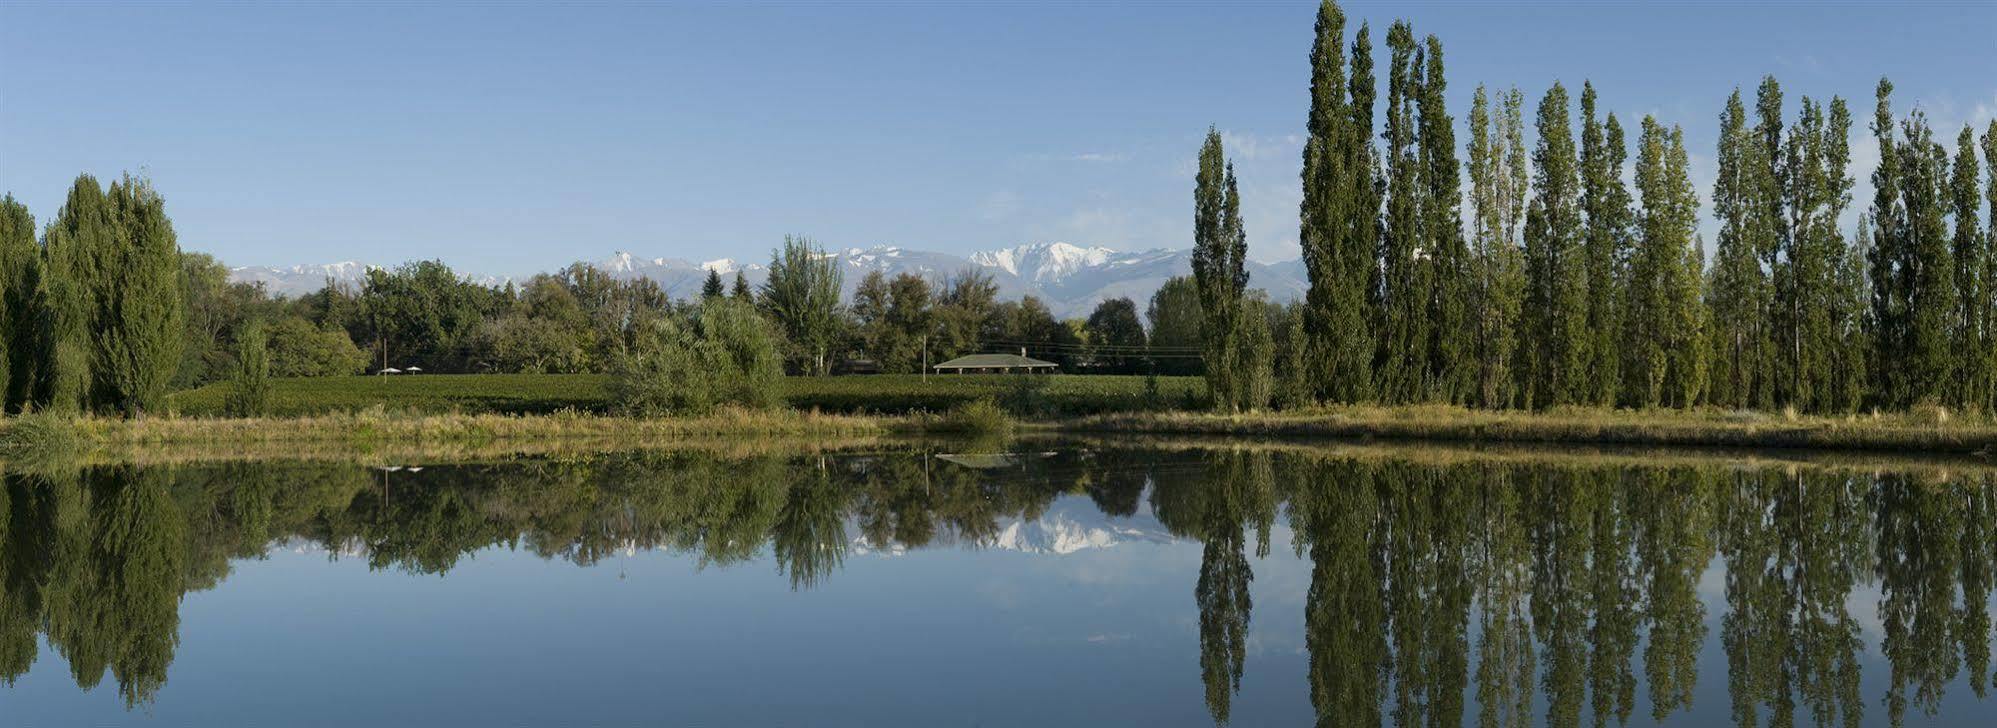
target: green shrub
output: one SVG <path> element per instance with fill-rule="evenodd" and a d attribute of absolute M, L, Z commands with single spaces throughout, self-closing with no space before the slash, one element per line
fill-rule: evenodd
<path fill-rule="evenodd" d="M 250 322 L 238 335 L 238 349 L 227 407 L 229 415 L 240 417 L 252 417 L 268 415 L 270 407 L 271 384 L 270 379 L 270 354 L 263 324 L 259 322 Z"/>
<path fill-rule="evenodd" d="M 745 304 L 721 298 L 709 299 L 690 322 L 668 317 L 651 322 L 614 362 L 610 394 L 621 410 L 638 415 L 703 414 L 724 403 L 750 408 L 767 408 L 779 405 L 779 387 L 782 377 L 778 337 L 765 319 Z"/>
<path fill-rule="evenodd" d="M 940 431 L 976 434 L 1000 434 L 1012 432 L 1016 425 L 1015 420 L 995 400 L 988 398 L 980 398 L 954 408 L 933 429 Z"/>

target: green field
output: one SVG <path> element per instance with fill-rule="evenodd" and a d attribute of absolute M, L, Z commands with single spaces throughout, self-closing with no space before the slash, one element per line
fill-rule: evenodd
<path fill-rule="evenodd" d="M 838 413 L 896 414 L 921 411 L 941 412 L 986 396 L 1031 415 L 1078 415 L 1199 406 L 1205 391 L 1204 381 L 1195 377 L 1159 377 L 1156 397 L 1147 392 L 1146 377 L 1058 375 L 1025 376 L 931 375 L 926 382 L 918 375 L 868 375 L 815 378 L 793 377 L 783 380 L 784 398 L 793 408 Z M 602 414 L 616 410 L 608 395 L 608 375 L 463 374 L 280 379 L 273 381 L 272 415 L 291 416 L 362 410 L 377 406 L 396 412 L 543 414 L 569 409 Z M 229 384 L 214 384 L 173 395 L 171 407 L 184 416 L 221 415 Z"/>

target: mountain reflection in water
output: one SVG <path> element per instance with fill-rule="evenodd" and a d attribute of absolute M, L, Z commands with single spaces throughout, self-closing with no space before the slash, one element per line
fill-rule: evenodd
<path fill-rule="evenodd" d="M 499 546 L 584 566 L 645 549 L 688 555 L 709 568 L 768 561 L 793 590 L 810 590 L 836 578 L 849 557 L 953 548 L 1018 550 L 1052 558 L 1090 549 L 1197 541 L 1200 566 L 1184 580 L 1197 610 L 1197 668 L 1212 721 L 1232 718 L 1255 635 L 1300 632 L 1309 705 L 1321 725 L 1486 726 L 1625 724 L 1635 715 L 1665 722 L 1693 707 L 1700 680 L 1723 681 L 1726 710 L 1738 725 L 1863 725 L 1938 714 L 1947 692 L 1968 690 L 1980 712 L 1988 686 L 1997 476 L 1981 465 L 1883 470 L 1575 457 L 1539 460 L 1312 449 L 1164 450 L 1090 448 L 1014 457 L 945 458 L 918 451 L 745 458 L 696 453 L 634 454 L 397 469 L 340 464 L 262 463 L 165 467 L 44 467 L 6 472 L 0 494 L 0 680 L 11 686 L 52 649 L 84 690 L 110 677 L 127 708 L 169 693 L 184 594 L 223 587 L 234 562 L 305 544 L 385 570 L 444 575 L 470 555 Z M 1308 575 L 1301 625 L 1252 620 L 1257 567 L 1298 558 Z M 1860 677 L 1868 663 L 1885 667 L 1882 694 L 1863 694 Z"/>

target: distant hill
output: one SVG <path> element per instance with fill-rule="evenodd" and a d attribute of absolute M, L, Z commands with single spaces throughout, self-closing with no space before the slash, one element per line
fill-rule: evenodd
<path fill-rule="evenodd" d="M 829 251 L 844 272 L 844 287 L 848 298 L 868 271 L 879 270 L 886 274 L 913 273 L 937 282 L 968 268 L 978 268 L 993 278 L 1004 300 L 1030 294 L 1041 298 L 1058 317 L 1084 317 L 1102 300 L 1126 295 L 1141 305 L 1170 277 L 1190 274 L 1191 251 L 1158 249 L 1133 253 L 1057 242 L 1028 244 L 963 256 L 887 246 Z M 765 265 L 726 258 L 699 262 L 678 258 L 646 258 L 623 252 L 591 264 L 616 278 L 650 278 L 675 297 L 695 296 L 710 269 L 731 281 L 738 269 L 754 284 L 760 285 L 768 273 Z M 271 293 L 294 296 L 318 290 L 329 281 L 357 284 L 371 266 L 355 262 L 285 267 L 244 267 L 231 269 L 234 281 L 262 282 Z M 1274 301 L 1299 299 L 1308 286 L 1300 260 L 1268 264 L 1249 262 L 1250 287 L 1267 291 Z M 499 283 L 505 279 L 482 277 L 482 282 Z"/>

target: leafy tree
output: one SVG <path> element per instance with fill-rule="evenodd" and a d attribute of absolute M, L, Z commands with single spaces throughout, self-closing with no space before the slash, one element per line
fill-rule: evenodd
<path fill-rule="evenodd" d="M 761 408 L 773 406 L 778 403 L 778 386 L 782 373 L 780 337 L 774 326 L 748 305 L 732 300 L 716 299 L 704 303 L 692 317 L 661 317 L 650 322 L 639 333 L 633 345 L 614 359 L 611 382 L 612 397 L 625 411 L 641 415 L 705 413 L 722 404 Z"/>
<path fill-rule="evenodd" d="M 1846 246 L 1837 223 L 1849 201 L 1852 181 L 1848 174 L 1850 113 L 1842 98 L 1833 98 L 1827 118 L 1824 106 L 1804 96 L 1796 125 L 1791 127 L 1783 161 L 1786 248 L 1777 269 L 1776 331 L 1785 403 L 1815 411 L 1846 409 L 1856 405 L 1839 381 L 1839 359 L 1845 355 L 1856 309 L 1849 306 L 1849 294 L 1842 279 Z"/>
<path fill-rule="evenodd" d="M 933 350 L 941 360 L 981 351 L 984 330 L 995 315 L 997 288 L 990 275 L 975 268 L 966 268 L 947 281 L 935 307 L 936 329 L 940 338 Z"/>
<path fill-rule="evenodd" d="M 1486 407 L 1497 408 L 1517 404 L 1513 362 L 1519 349 L 1519 326 L 1525 286 L 1522 252 L 1518 237 L 1524 207 L 1527 181 L 1521 114 L 1523 96 L 1516 88 L 1498 95 L 1501 108 L 1495 117 L 1483 86 L 1478 87 L 1471 114 L 1470 167 L 1477 280 L 1475 290 L 1478 372 L 1476 401 Z"/>
<path fill-rule="evenodd" d="M 1464 238 L 1461 208 L 1461 167 L 1456 152 L 1454 121 L 1447 113 L 1445 99 L 1446 85 L 1441 42 L 1431 34 L 1425 40 L 1427 62 L 1417 102 L 1420 119 L 1419 149 L 1424 193 L 1422 211 L 1426 252 L 1433 271 L 1429 311 L 1433 339 L 1429 367 L 1434 383 L 1429 396 L 1455 404 L 1471 399 L 1477 372 L 1472 302 L 1475 294 L 1475 265 Z"/>
<path fill-rule="evenodd" d="M 99 343 L 93 365 L 107 408 L 135 417 L 162 406 L 181 357 L 186 311 L 179 247 L 161 198 L 147 180 L 127 176 L 111 186 L 106 199 L 118 233 L 118 243 L 104 271 L 96 339 Z"/>
<path fill-rule="evenodd" d="M 320 377 L 356 375 L 365 371 L 369 362 L 369 354 L 354 344 L 345 330 L 335 326 L 317 327 L 302 317 L 287 316 L 268 326 L 267 335 L 271 374 L 280 377 Z"/>
<path fill-rule="evenodd" d="M 236 362 L 225 407 L 230 415 L 238 417 L 255 417 L 269 414 L 271 393 L 270 370 L 270 354 L 264 324 L 254 321 L 245 325 L 237 337 Z"/>
<path fill-rule="evenodd" d="M 1871 129 L 1878 143 L 1879 163 L 1875 166 L 1872 178 L 1875 194 L 1869 217 L 1872 236 L 1868 264 L 1872 286 L 1872 393 L 1880 403 L 1897 406 L 1906 402 L 1909 387 L 1899 363 L 1903 362 L 1908 344 L 1909 286 L 1910 275 L 1903 264 L 1907 257 L 1903 232 L 1905 215 L 1899 205 L 1900 165 L 1890 106 L 1891 82 L 1882 77 L 1877 86 L 1875 113 Z"/>
<path fill-rule="evenodd" d="M 1535 406 L 1583 402 L 1586 343 L 1586 272 L 1582 246 L 1579 190 L 1574 143 L 1568 119 L 1568 95 L 1563 86 L 1556 82 L 1539 104 L 1537 123 L 1539 138 L 1533 157 L 1535 195 L 1526 216 L 1524 243 L 1527 276 L 1525 349 L 1526 353 L 1527 401 Z"/>
<path fill-rule="evenodd" d="M 1984 356 L 1982 364 L 1987 386 L 1984 407 L 1986 411 L 1997 412 L 1997 120 L 1993 120 L 1981 137 L 1981 147 L 1989 172 L 1985 196 L 1990 211 L 1986 226 L 1985 263 L 1983 271 L 1984 313 L 1985 336 L 1981 350 Z"/>
<path fill-rule="evenodd" d="M 767 279 L 758 298 L 758 305 L 783 332 L 791 349 L 788 357 L 792 371 L 821 376 L 828 373 L 832 348 L 839 339 L 842 320 L 840 297 L 842 276 L 835 259 L 807 238 L 786 236 L 783 248 L 774 252 Z"/>
<path fill-rule="evenodd" d="M 1604 123 L 1597 118 L 1597 95 L 1591 83 L 1585 83 L 1581 99 L 1583 122 L 1581 157 L 1582 208 L 1585 213 L 1584 250 L 1587 281 L 1587 370 L 1581 400 L 1596 405 L 1613 404 L 1621 386 L 1621 319 L 1624 294 L 1621 266 L 1627 260 L 1631 225 L 1630 196 L 1622 180 L 1622 166 L 1626 156 L 1623 129 L 1612 112 Z"/>
<path fill-rule="evenodd" d="M 476 339 L 489 315 L 512 302 L 505 294 L 461 278 L 441 261 L 408 262 L 392 270 L 370 269 L 359 293 L 358 338 L 373 350 L 378 365 L 399 368 L 418 366 L 431 371 L 466 371 L 474 359 Z"/>
<path fill-rule="evenodd" d="M 1246 244 L 1239 208 L 1240 198 L 1231 164 L 1226 161 L 1219 133 L 1210 127 L 1200 155 L 1200 165 L 1196 181 L 1193 269 L 1201 307 L 1201 335 L 1208 382 L 1217 407 L 1230 411 L 1244 407 L 1241 388 L 1244 382 L 1238 370 L 1240 342 L 1235 338 L 1240 326 L 1241 302 L 1249 274 L 1244 269 Z"/>
<path fill-rule="evenodd" d="M 753 304 L 754 293 L 746 278 L 746 274 L 742 271 L 738 270 L 735 275 L 730 295 L 734 300 Z"/>
<path fill-rule="evenodd" d="M 1727 407 L 1749 407 L 1773 400 L 1769 394 L 1768 333 L 1766 326 L 1770 283 L 1760 264 L 1754 189 L 1759 147 L 1746 125 L 1746 112 L 1738 89 L 1729 98 L 1723 115 L 1718 157 L 1719 172 L 1713 194 L 1714 215 L 1721 221 L 1709 296 L 1714 352 L 1710 402 Z"/>
<path fill-rule="evenodd" d="M 1100 302 L 1087 320 L 1085 327 L 1095 362 L 1109 373 L 1124 374 L 1138 373 L 1147 343 L 1146 334 L 1138 315 L 1135 303 L 1127 297 L 1117 297 Z"/>
<path fill-rule="evenodd" d="M 98 330 L 97 301 L 106 260 L 116 245 L 117 230 L 102 188 L 90 175 L 80 175 L 72 186 L 65 201 L 45 233 L 42 270 L 35 293 L 35 357 L 41 363 L 36 372 L 33 402 L 37 409 L 61 412 L 87 411 L 93 407 L 92 361 L 95 355 L 91 332 Z"/>
<path fill-rule="evenodd" d="M 1311 59 L 1311 106 L 1303 162 L 1300 240 L 1310 286 L 1305 299 L 1304 326 L 1309 342 L 1300 350 L 1312 399 L 1352 402 L 1371 397 L 1375 346 L 1368 312 L 1373 281 L 1379 203 L 1371 138 L 1374 85 L 1367 29 L 1363 25 L 1352 41 L 1352 69 L 1348 79 L 1343 51 L 1345 16 L 1336 2 L 1325 0 L 1319 7 Z"/>
<path fill-rule="evenodd" d="M 1979 217 L 1981 205 L 1980 175 L 1974 134 L 1971 126 L 1965 125 L 1959 134 L 1949 190 L 1954 221 L 1953 258 L 1958 308 L 1955 319 L 1957 350 L 1962 358 L 1957 368 L 1955 401 L 1963 407 L 1985 409 L 1991 400 L 1992 375 L 1987 366 L 1988 356 L 1981 354 L 1979 344 L 1991 340 L 1988 331 L 1991 324 L 1986 318 L 1990 293 L 1985 287 L 1991 283 L 1983 278 L 1990 254 Z"/>
<path fill-rule="evenodd" d="M 34 344 L 34 293 L 41 252 L 35 237 L 34 221 L 26 206 L 18 202 L 10 194 L 0 199 L 0 414 L 20 411 L 30 397 L 30 384 L 38 359 Z"/>
<path fill-rule="evenodd" d="M 1197 286 L 1190 277 L 1179 276 L 1169 279 L 1154 293 L 1147 306 L 1146 318 L 1149 323 L 1150 352 L 1158 374 L 1195 375 L 1202 373 L 1200 352 L 1202 347 L 1201 328 L 1203 317 Z"/>
<path fill-rule="evenodd" d="M 1423 79 L 1412 30 L 1406 21 L 1396 21 L 1386 35 L 1389 52 L 1389 81 L 1384 135 L 1386 187 L 1385 219 L 1378 245 L 1382 285 L 1374 292 L 1378 299 L 1378 353 L 1376 357 L 1376 393 L 1390 403 L 1418 401 L 1428 389 L 1427 365 L 1430 359 L 1430 311 L 1431 265 L 1422 210 L 1426 193 L 1423 187 L 1415 104 Z"/>
<path fill-rule="evenodd" d="M 1643 119 L 1635 182 L 1642 198 L 1638 244 L 1630 262 L 1624 342 L 1627 377 L 1633 393 L 1632 403 L 1644 407 L 1667 406 L 1686 407 L 1694 403 L 1704 384 L 1704 349 L 1696 232 L 1698 199 L 1690 181 L 1681 128 L 1665 129 L 1654 117 Z"/>
<path fill-rule="evenodd" d="M 1902 124 L 1902 139 L 1898 155 L 1900 207 L 1906 217 L 1898 232 L 1908 309 L 1905 358 L 1899 366 L 1907 384 L 1905 404 L 1951 402 L 1959 349 L 1952 323 L 1959 305 L 1955 287 L 1956 282 L 1945 220 L 1948 206 L 1946 150 L 1935 140 L 1924 113 L 1917 109 Z"/>
<path fill-rule="evenodd" d="M 703 284 L 701 296 L 702 300 L 720 297 L 726 292 L 718 270 L 709 269 L 708 274 Z"/>
<path fill-rule="evenodd" d="M 852 309 L 858 326 L 857 333 L 863 351 L 877 362 L 883 372 L 916 372 L 921 367 L 924 348 L 935 320 L 932 291 L 928 282 L 920 276 L 902 272 L 890 281 L 881 271 L 869 271 L 856 292 Z"/>

